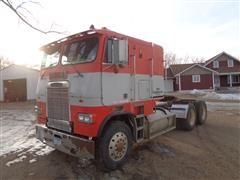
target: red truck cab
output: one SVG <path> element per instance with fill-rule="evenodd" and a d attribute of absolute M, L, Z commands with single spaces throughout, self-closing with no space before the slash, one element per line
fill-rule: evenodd
<path fill-rule="evenodd" d="M 99 157 L 107 168 L 113 169 L 124 163 L 127 159 L 130 152 L 133 142 L 138 143 L 174 129 L 176 126 L 176 112 L 180 118 L 190 119 L 192 124 L 189 129 L 193 127 L 195 123 L 194 115 L 195 111 L 190 105 L 180 105 L 181 113 L 178 113 L 178 106 L 175 110 L 170 111 L 170 107 L 166 108 L 159 105 L 159 100 L 163 98 L 164 89 L 163 64 L 163 50 L 161 46 L 114 32 L 104 28 L 98 30 L 94 29 L 76 34 L 59 40 L 46 45 L 41 48 L 43 55 L 41 71 L 38 83 L 37 92 L 37 105 L 36 110 L 38 110 L 36 131 L 37 137 L 43 142 L 59 150 L 75 156 L 89 158 Z M 190 111 L 192 113 L 192 119 L 187 117 Z"/>

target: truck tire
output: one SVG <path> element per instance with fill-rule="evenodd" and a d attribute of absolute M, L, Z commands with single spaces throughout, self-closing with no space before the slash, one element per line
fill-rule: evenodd
<path fill-rule="evenodd" d="M 98 147 L 99 155 L 99 160 L 103 163 L 104 167 L 108 169 L 113 170 L 119 167 L 125 163 L 128 159 L 130 152 L 131 154 L 132 148 L 132 134 L 129 127 L 128 127 L 126 123 L 119 121 L 115 121 L 110 124 L 104 132 L 100 139 Z"/>
<path fill-rule="evenodd" d="M 185 119 L 177 119 L 177 129 L 179 129 L 189 131 L 193 129 L 196 123 L 196 119 L 197 117 L 195 107 L 193 104 L 194 103 L 189 103 L 189 106 L 187 114 L 187 118 Z"/>
<path fill-rule="evenodd" d="M 205 102 L 203 101 L 196 101 L 195 104 L 196 111 L 197 117 L 197 124 L 201 125 L 205 123 L 207 119 L 207 107 Z"/>

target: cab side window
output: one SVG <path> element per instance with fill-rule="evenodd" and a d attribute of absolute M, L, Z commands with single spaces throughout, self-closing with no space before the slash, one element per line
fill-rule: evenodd
<path fill-rule="evenodd" d="M 105 50 L 105 54 L 104 63 L 116 64 L 120 64 L 125 65 L 123 64 L 128 64 L 128 40 L 124 39 L 108 39 L 106 45 Z"/>
<path fill-rule="evenodd" d="M 112 48 L 113 44 L 113 40 L 112 39 L 108 39 L 106 44 L 105 53 L 104 63 L 113 63 L 112 56 L 113 50 L 112 52 L 113 46 Z"/>

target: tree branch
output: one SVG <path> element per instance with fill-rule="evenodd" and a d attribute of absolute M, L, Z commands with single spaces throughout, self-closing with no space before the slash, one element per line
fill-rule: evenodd
<path fill-rule="evenodd" d="M 26 8 L 25 7 L 21 7 L 22 10 L 26 11 L 26 13 L 28 13 L 31 17 L 33 19 L 38 23 L 39 22 L 37 18 L 35 18 L 33 14 L 30 12 L 32 11 L 30 11 Z M 27 18 L 24 14 L 19 11 L 18 13 L 23 17 L 25 18 L 26 21 L 27 19 Z"/>
<path fill-rule="evenodd" d="M 45 34 L 54 33 L 60 34 L 64 34 L 67 32 L 63 32 L 52 30 L 50 30 L 46 31 L 39 28 L 35 26 L 29 22 L 28 21 L 25 16 L 17 10 L 22 8 L 26 11 L 28 12 L 28 9 L 27 11 L 25 7 L 24 9 L 23 6 L 25 4 L 29 2 L 31 3 L 38 4 L 40 3 L 33 1 L 25 1 L 20 4 L 15 8 L 13 6 L 11 2 L 12 1 L 6 0 L 0 0 L 0 2 L 1 2 L 5 5 L 18 16 L 20 20 L 26 24 L 26 25 L 35 30 L 41 33 Z"/>
<path fill-rule="evenodd" d="M 18 10 L 18 9 L 23 7 L 25 5 L 23 4 L 28 4 L 28 3 L 40 5 L 40 3 L 39 2 L 31 1 L 24 1 L 18 5 L 15 9 Z"/>

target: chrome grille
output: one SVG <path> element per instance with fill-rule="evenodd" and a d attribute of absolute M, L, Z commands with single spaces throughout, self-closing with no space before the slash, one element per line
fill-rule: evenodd
<path fill-rule="evenodd" d="M 69 120 L 69 104 L 68 91 L 68 87 L 48 87 L 47 92 L 47 106 L 48 120 L 47 125 L 51 127 L 65 131 L 71 132 L 71 128 Z"/>

